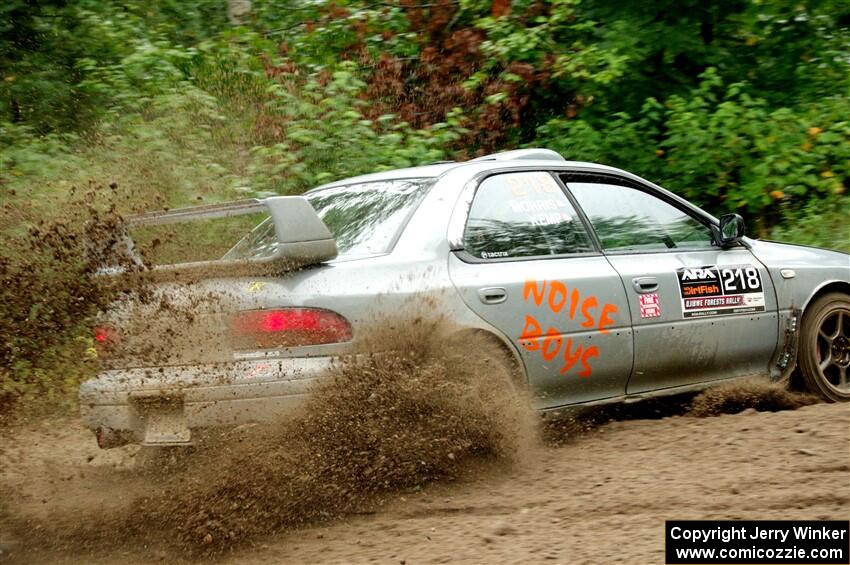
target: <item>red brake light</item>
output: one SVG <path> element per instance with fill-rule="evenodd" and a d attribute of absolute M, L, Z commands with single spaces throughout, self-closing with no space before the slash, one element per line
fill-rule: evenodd
<path fill-rule="evenodd" d="M 287 308 L 283 309 L 243 311 L 233 315 L 231 326 L 235 347 L 239 349 L 260 349 L 309 345 L 315 345 L 348 341 L 352 339 L 352 330 L 348 321 L 337 313 L 327 310 L 311 308 Z"/>
<path fill-rule="evenodd" d="M 94 328 L 93 335 L 95 349 L 100 358 L 108 357 L 111 352 L 118 343 L 120 338 L 119 332 L 114 328 L 110 326 L 98 326 Z"/>

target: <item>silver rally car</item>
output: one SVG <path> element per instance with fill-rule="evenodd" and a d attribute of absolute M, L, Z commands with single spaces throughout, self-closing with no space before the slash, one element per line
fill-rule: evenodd
<path fill-rule="evenodd" d="M 718 219 L 659 186 L 621 170 L 597 164 L 567 161 L 547 149 L 528 149 L 491 155 L 460 163 L 444 163 L 361 176 L 322 186 L 298 197 L 280 197 L 148 214 L 134 219 L 140 223 L 165 223 L 267 210 L 270 216 L 214 265 L 223 268 L 190 284 L 165 280 L 156 289 L 176 302 L 190 303 L 206 293 L 227 297 L 178 325 L 183 332 L 167 328 L 156 319 L 109 312 L 94 336 L 103 353 L 103 371 L 80 388 L 81 411 L 102 448 L 133 442 L 149 445 L 191 444 L 194 430 L 272 418 L 292 411 L 338 356 L 359 350 L 369 325 L 427 303 L 446 320 L 450 340 L 484 334 L 524 381 L 538 410 L 546 411 L 700 389 L 723 380 L 763 375 L 779 381 L 796 372 L 805 387 L 829 401 L 850 401 L 850 254 L 745 238 L 742 218 L 732 213 Z M 153 362 L 141 355 L 120 354 L 122 345 L 139 333 L 158 336 L 169 353 Z M 257 266 L 256 271 L 235 269 L 228 274 L 227 266 Z M 179 272 L 193 265 L 162 267 Z"/>

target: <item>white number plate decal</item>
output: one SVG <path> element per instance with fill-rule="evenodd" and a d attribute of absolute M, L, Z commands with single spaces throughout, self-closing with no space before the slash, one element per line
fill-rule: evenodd
<path fill-rule="evenodd" d="M 752 265 L 732 265 L 730 266 L 712 266 L 678 269 L 677 274 L 684 318 L 706 317 L 766 311 L 762 280 L 758 268 Z"/>

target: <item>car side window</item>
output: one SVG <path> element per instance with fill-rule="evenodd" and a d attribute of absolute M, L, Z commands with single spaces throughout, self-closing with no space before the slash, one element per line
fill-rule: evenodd
<path fill-rule="evenodd" d="M 567 186 L 590 221 L 605 251 L 649 251 L 673 249 L 701 249 L 713 247 L 713 238 L 710 228 L 689 214 L 657 197 L 632 187 L 598 182 L 568 182 Z"/>
<path fill-rule="evenodd" d="M 478 187 L 471 205 L 464 236 L 464 249 L 475 257 L 483 259 L 517 258 L 590 252 L 594 250 L 588 233 L 560 185 L 552 176 L 544 172 L 519 172 L 494 175 L 487 178 Z"/>

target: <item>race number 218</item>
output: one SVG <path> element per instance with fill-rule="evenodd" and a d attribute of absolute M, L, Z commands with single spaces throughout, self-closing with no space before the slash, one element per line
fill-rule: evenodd
<path fill-rule="evenodd" d="M 751 267 L 722 268 L 720 271 L 724 292 L 728 294 L 754 292 L 761 292 L 762 286 L 759 273 L 756 267 Z"/>

